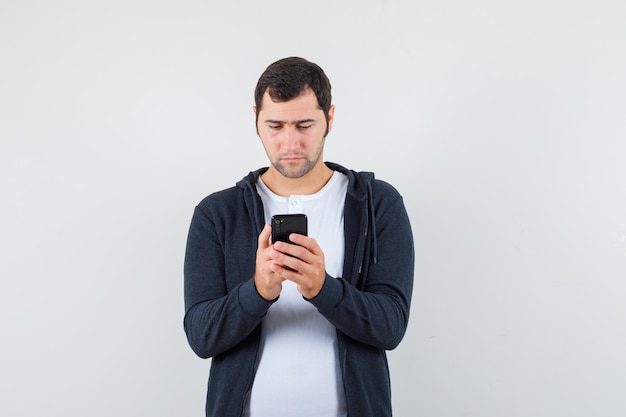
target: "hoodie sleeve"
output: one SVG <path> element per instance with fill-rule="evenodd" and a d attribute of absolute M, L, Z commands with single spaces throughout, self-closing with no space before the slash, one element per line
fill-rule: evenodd
<path fill-rule="evenodd" d="M 236 248 L 229 254 L 224 253 L 224 236 L 247 232 L 240 230 L 230 230 L 228 224 L 239 225 L 243 222 L 214 221 L 199 207 L 195 208 L 188 235 L 184 266 L 184 280 L 185 308 L 184 327 L 190 346 L 199 357 L 207 358 L 219 354 L 238 344 L 258 326 L 272 303 L 265 300 L 257 293 L 253 280 L 253 274 L 244 268 L 249 262 L 242 262 L 240 257 L 254 255 L 255 246 Z M 248 227 L 248 235 L 252 228 Z"/>
<path fill-rule="evenodd" d="M 324 286 L 318 295 L 310 301 L 337 329 L 349 337 L 375 347 L 389 350 L 395 348 L 404 336 L 408 323 L 414 276 L 414 248 L 412 232 L 408 216 L 401 197 L 390 185 L 378 181 L 378 185 L 372 194 L 380 196 L 373 203 L 374 219 L 368 223 L 376 225 L 364 245 L 364 257 L 361 268 L 357 266 L 347 277 L 336 279 L 327 275 Z M 352 233 L 362 233 L 353 229 Z"/>

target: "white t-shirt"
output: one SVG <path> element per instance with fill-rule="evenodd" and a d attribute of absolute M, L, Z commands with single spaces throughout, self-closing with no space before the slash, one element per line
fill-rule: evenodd
<path fill-rule="evenodd" d="M 263 321 L 256 376 L 249 396 L 244 415 L 252 417 L 345 417 L 347 413 L 342 378 L 338 363 L 336 329 L 298 292 L 295 284 L 285 280 L 279 300 L 272 305 Z M 344 255 L 344 209 L 348 180 L 344 174 L 336 171 L 322 190 L 312 195 L 294 195 L 287 197 L 278 196 L 270 191 L 259 177 L 257 189 L 263 201 L 265 221 L 269 223 L 273 214 L 305 213 L 308 219 L 308 236 L 315 238 L 324 253 L 326 270 L 329 275 L 336 277 L 342 274 Z"/>

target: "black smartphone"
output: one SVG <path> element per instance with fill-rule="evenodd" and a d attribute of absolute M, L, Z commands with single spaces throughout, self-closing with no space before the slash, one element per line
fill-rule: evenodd
<path fill-rule="evenodd" d="M 271 219 L 271 228 L 272 226 L 271 239 L 272 244 L 278 241 L 290 243 L 289 236 L 291 233 L 295 233 L 303 235 L 307 235 L 307 216 L 304 214 L 282 214 L 278 215 L 273 215 Z"/>

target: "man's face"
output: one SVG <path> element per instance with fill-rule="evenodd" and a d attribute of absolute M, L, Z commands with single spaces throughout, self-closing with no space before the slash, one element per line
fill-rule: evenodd
<path fill-rule="evenodd" d="M 323 111 L 319 108 L 316 96 L 312 90 L 307 89 L 296 98 L 286 102 L 272 102 L 267 90 L 263 96 L 262 107 L 258 116 L 257 128 L 264 147 L 273 168 L 285 177 L 290 178 L 301 178 L 317 166 L 323 163 L 322 157 L 325 138 L 327 131 L 327 123 Z M 335 106 L 331 106 L 328 117 L 328 133 L 331 130 Z"/>

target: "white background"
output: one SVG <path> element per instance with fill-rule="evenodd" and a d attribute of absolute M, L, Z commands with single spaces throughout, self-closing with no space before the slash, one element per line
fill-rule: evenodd
<path fill-rule="evenodd" d="M 264 67 L 280 58 L 297 54 L 322 65 L 331 79 L 336 107 L 335 129 L 327 139 L 326 158 L 358 170 L 370 170 L 395 185 L 404 196 L 414 230 L 416 249 L 416 278 L 410 327 L 401 346 L 390 353 L 395 415 L 437 417 L 626 416 L 626 52 L 626 4 L 622 0 L 576 1 L 276 1 L 0 1 L 0 414 L 4 416 L 203 416 L 208 362 L 194 357 L 183 334 L 182 264 L 187 230 L 194 205 L 209 193 L 228 186 L 267 162 L 254 128 L 253 89 Z"/>

